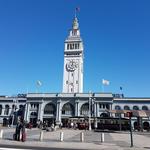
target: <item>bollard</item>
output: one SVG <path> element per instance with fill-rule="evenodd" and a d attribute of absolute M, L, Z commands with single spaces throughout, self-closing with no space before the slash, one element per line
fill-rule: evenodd
<path fill-rule="evenodd" d="M 40 134 L 39 140 L 42 141 L 43 141 L 43 131 L 41 131 Z"/>
<path fill-rule="evenodd" d="M 63 132 L 60 132 L 60 141 L 63 142 Z"/>
<path fill-rule="evenodd" d="M 101 133 L 101 142 L 104 142 L 104 133 Z"/>
<path fill-rule="evenodd" d="M 0 130 L 0 139 L 4 138 L 3 137 L 3 130 Z"/>
<path fill-rule="evenodd" d="M 80 134 L 80 142 L 84 142 L 84 133 L 82 131 Z"/>

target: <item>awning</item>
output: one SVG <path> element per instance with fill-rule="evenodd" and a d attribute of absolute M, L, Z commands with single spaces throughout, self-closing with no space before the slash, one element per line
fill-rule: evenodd
<path fill-rule="evenodd" d="M 110 113 L 113 113 L 124 114 L 128 112 L 132 112 L 133 113 L 133 117 L 150 117 L 150 111 L 144 110 L 109 110 Z"/>

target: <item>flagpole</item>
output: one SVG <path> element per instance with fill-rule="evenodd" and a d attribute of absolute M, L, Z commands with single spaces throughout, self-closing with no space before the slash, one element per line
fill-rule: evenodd
<path fill-rule="evenodd" d="M 104 94 L 104 85 L 102 83 L 102 91 Z"/>
<path fill-rule="evenodd" d="M 76 7 L 75 9 L 75 19 L 76 17 Z"/>
<path fill-rule="evenodd" d="M 121 97 L 123 94 L 122 90 L 122 86 L 120 86 L 120 93 Z"/>
<path fill-rule="evenodd" d="M 38 93 L 38 84 L 36 87 L 36 93 Z"/>
<path fill-rule="evenodd" d="M 28 90 L 28 85 L 26 88 L 26 93 L 27 95 L 29 91 Z"/>
<path fill-rule="evenodd" d="M 40 80 L 38 80 L 36 84 L 36 93 L 39 93 L 39 90 L 42 84 Z"/>

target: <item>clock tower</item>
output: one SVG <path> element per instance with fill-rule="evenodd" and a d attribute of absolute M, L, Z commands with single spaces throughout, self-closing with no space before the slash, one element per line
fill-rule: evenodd
<path fill-rule="evenodd" d="M 83 91 L 83 48 L 83 42 L 80 36 L 80 33 L 78 20 L 76 16 L 75 17 L 72 24 L 72 28 L 69 33 L 69 35 L 65 41 L 64 56 L 64 65 L 63 82 L 63 93 L 82 93 Z"/>

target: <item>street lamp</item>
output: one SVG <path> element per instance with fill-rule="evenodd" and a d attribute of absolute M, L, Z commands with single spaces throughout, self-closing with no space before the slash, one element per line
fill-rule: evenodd
<path fill-rule="evenodd" d="M 14 122 L 15 118 L 16 110 L 16 106 L 17 100 L 15 99 L 13 99 L 14 107 L 13 106 L 12 118 L 12 122 L 11 126 L 13 127 Z"/>
<path fill-rule="evenodd" d="M 91 91 L 89 91 L 89 131 L 91 131 Z"/>

